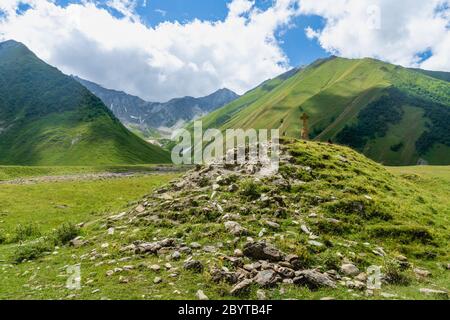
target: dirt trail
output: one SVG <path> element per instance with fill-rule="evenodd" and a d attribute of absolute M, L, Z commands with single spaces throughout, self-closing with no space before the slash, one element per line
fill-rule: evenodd
<path fill-rule="evenodd" d="M 81 181 L 104 180 L 139 176 L 158 175 L 163 174 L 178 173 L 186 171 L 186 168 L 164 167 L 156 167 L 151 171 L 133 171 L 117 173 L 109 172 L 90 173 L 70 174 L 62 175 L 46 176 L 30 177 L 7 180 L 0 181 L 0 185 L 23 185 L 43 183 L 48 183 L 70 181 Z"/>

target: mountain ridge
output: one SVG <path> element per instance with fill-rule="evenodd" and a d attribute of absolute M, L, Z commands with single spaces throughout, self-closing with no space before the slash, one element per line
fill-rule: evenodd
<path fill-rule="evenodd" d="M 95 83 L 76 76 L 72 77 L 83 85 L 94 94 L 99 97 L 118 118 L 126 125 L 137 126 L 142 130 L 174 127 L 179 126 L 196 118 L 203 116 L 208 113 L 219 108 L 237 98 L 237 94 L 230 90 L 225 88 L 220 89 L 209 95 L 197 98 L 188 96 L 172 99 L 166 102 L 149 102 L 137 96 L 131 95 L 125 92 L 105 88 Z"/>
<path fill-rule="evenodd" d="M 168 162 L 170 158 L 167 152 L 142 140 L 125 128 L 106 106 L 83 86 L 57 69 L 41 60 L 22 43 L 11 40 L 0 44 L 0 116 L 2 120 L 0 124 L 0 163 L 20 165 L 76 165 L 153 163 Z"/>
<path fill-rule="evenodd" d="M 409 165 L 419 163 L 442 164 L 450 164 L 450 129 L 444 124 L 450 120 L 450 83 L 441 79 L 446 73 L 413 70 L 390 64 L 372 58 L 358 59 L 348 59 L 336 57 L 320 59 L 309 65 L 285 76 L 281 76 L 267 81 L 231 103 L 202 118 L 204 128 L 217 128 L 223 130 L 230 128 L 280 129 L 282 135 L 299 138 L 302 125 L 299 117 L 306 112 L 310 117 L 310 138 L 322 141 L 330 140 L 350 146 L 379 162 L 391 165 Z M 411 126 L 415 126 L 415 130 L 408 130 Z"/>

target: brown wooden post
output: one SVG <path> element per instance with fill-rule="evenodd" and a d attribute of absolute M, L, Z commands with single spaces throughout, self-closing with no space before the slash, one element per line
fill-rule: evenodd
<path fill-rule="evenodd" d="M 302 122 L 303 120 L 303 127 L 301 131 L 301 139 L 304 140 L 309 140 L 309 132 L 308 121 L 309 117 L 306 113 L 304 113 L 301 118 Z"/>

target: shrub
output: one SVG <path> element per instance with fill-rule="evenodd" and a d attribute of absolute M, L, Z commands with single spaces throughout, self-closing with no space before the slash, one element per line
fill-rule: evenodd
<path fill-rule="evenodd" d="M 1 244 L 5 243 L 7 238 L 6 237 L 6 236 L 2 230 L 0 230 L 0 244 Z"/>
<path fill-rule="evenodd" d="M 403 272 L 400 265 L 397 261 L 391 260 L 385 262 L 383 270 L 384 270 L 384 281 L 388 283 L 388 284 L 403 285 L 407 285 L 411 282 L 410 281 L 409 277 Z"/>
<path fill-rule="evenodd" d="M 251 180 L 245 180 L 241 185 L 241 194 L 251 200 L 255 200 L 259 198 L 260 197 L 262 192 L 261 191 L 260 187 L 258 184 Z"/>
<path fill-rule="evenodd" d="M 18 246 L 14 252 L 12 258 L 13 262 L 18 263 L 23 262 L 27 260 L 32 260 L 42 256 L 44 252 L 52 251 L 52 247 L 47 238 L 43 238 L 31 243 Z"/>
<path fill-rule="evenodd" d="M 370 229 L 369 231 L 372 236 L 378 238 L 389 238 L 394 239 L 399 242 L 404 244 L 408 244 L 414 242 L 419 242 L 423 244 L 429 244 L 433 239 L 433 237 L 429 230 L 423 227 L 419 226 L 378 226 Z"/>
<path fill-rule="evenodd" d="M 80 231 L 78 227 L 71 223 L 65 223 L 55 230 L 52 237 L 55 245 L 64 245 L 68 243 L 68 242 L 76 237 L 80 234 Z"/>
<path fill-rule="evenodd" d="M 11 243 L 15 243 L 27 240 L 28 239 L 38 237 L 42 234 L 36 224 L 32 223 L 30 223 L 26 225 L 19 224 L 15 229 L 13 235 L 11 239 Z"/>

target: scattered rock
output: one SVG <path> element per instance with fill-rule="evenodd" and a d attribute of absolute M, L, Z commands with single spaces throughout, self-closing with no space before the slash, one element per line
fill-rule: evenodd
<path fill-rule="evenodd" d="M 323 243 L 313 240 L 309 240 L 308 243 L 309 244 L 313 246 L 320 247 L 324 246 L 323 245 Z"/>
<path fill-rule="evenodd" d="M 174 260 L 179 260 L 181 257 L 181 255 L 179 251 L 174 251 L 171 256 L 171 259 Z"/>
<path fill-rule="evenodd" d="M 280 225 L 278 223 L 271 221 L 265 221 L 265 224 L 269 227 L 276 230 L 280 229 Z"/>
<path fill-rule="evenodd" d="M 238 274 L 236 273 L 231 272 L 216 268 L 213 268 L 210 272 L 211 277 L 213 281 L 217 283 L 224 282 L 231 284 L 235 284 L 238 282 L 239 278 Z"/>
<path fill-rule="evenodd" d="M 420 293 L 431 296 L 437 296 L 446 299 L 448 299 L 449 295 L 448 292 L 441 290 L 432 289 L 426 288 L 422 288 L 418 291 L 420 291 Z"/>
<path fill-rule="evenodd" d="M 248 290 L 251 285 L 252 285 L 253 281 L 249 279 L 245 279 L 234 286 L 230 292 L 230 294 L 236 296 L 241 294 Z"/>
<path fill-rule="evenodd" d="M 244 255 L 250 258 L 257 260 L 268 260 L 274 262 L 279 261 L 283 259 L 283 253 L 277 249 L 273 246 L 264 242 L 250 242 L 246 244 L 245 243 L 243 251 Z"/>
<path fill-rule="evenodd" d="M 259 289 L 259 291 L 258 289 L 256 294 L 258 299 L 258 300 L 265 301 L 263 300 L 267 300 L 266 295 L 264 290 Z"/>
<path fill-rule="evenodd" d="M 162 282 L 162 278 L 160 277 L 155 277 L 153 281 L 155 284 L 158 284 Z"/>
<path fill-rule="evenodd" d="M 277 274 L 277 273 L 272 270 L 264 270 L 260 272 L 259 272 L 255 278 L 254 279 L 254 280 L 259 286 L 264 287 L 271 287 L 275 285 L 282 280 Z"/>
<path fill-rule="evenodd" d="M 200 300 L 204 301 L 209 300 L 209 299 L 202 290 L 198 290 L 196 294 L 196 297 Z"/>
<path fill-rule="evenodd" d="M 360 271 L 354 264 L 348 263 L 347 264 L 343 264 L 340 269 L 342 273 L 348 276 L 355 276 L 359 274 L 360 272 Z"/>
<path fill-rule="evenodd" d="M 238 257 L 242 257 L 244 256 L 242 251 L 239 249 L 235 249 L 234 252 L 234 256 Z"/>
<path fill-rule="evenodd" d="M 336 288 L 336 283 L 326 275 L 319 272 L 315 270 L 306 270 L 302 271 L 298 271 L 295 273 L 294 284 L 306 286 L 313 290 L 318 289 L 322 287 L 327 287 Z"/>
<path fill-rule="evenodd" d="M 431 272 L 427 270 L 419 268 L 414 268 L 413 271 L 416 275 L 417 276 L 421 278 L 426 278 L 430 276 L 431 276 Z"/>
<path fill-rule="evenodd" d="M 247 235 L 249 234 L 248 230 L 243 227 L 238 223 L 234 221 L 228 221 L 223 225 L 225 225 L 225 229 L 233 235 L 238 236 L 242 236 Z"/>
<path fill-rule="evenodd" d="M 185 270 L 192 271 L 196 273 L 202 273 L 204 268 L 203 265 L 200 261 L 195 260 L 191 260 L 186 262 L 185 262 L 183 267 Z"/>
<path fill-rule="evenodd" d="M 161 270 L 161 267 L 159 265 L 155 264 L 150 266 L 149 265 L 149 269 L 153 271 L 157 272 Z"/>

